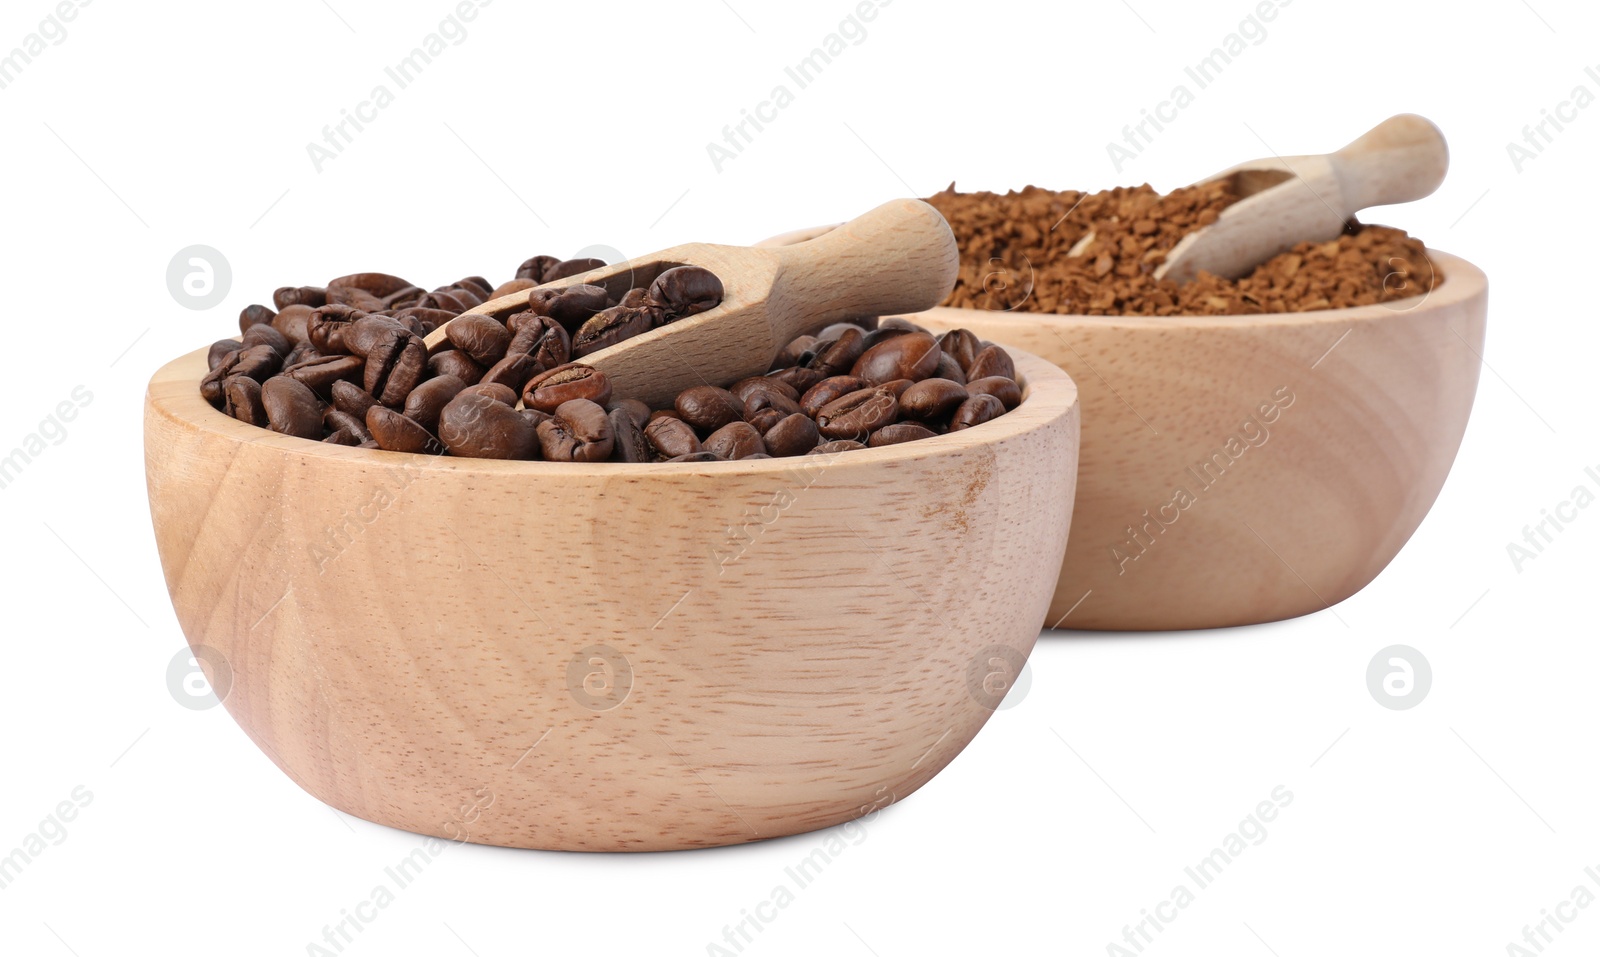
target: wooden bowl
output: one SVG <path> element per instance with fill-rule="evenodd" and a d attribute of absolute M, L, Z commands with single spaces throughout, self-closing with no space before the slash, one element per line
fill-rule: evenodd
<path fill-rule="evenodd" d="M 973 429 L 912 443 L 836 455 L 708 464 L 556 464 L 421 456 L 347 448 L 284 436 L 230 419 L 198 396 L 206 349 L 163 366 L 150 381 L 145 407 L 146 464 L 151 512 L 167 583 L 180 625 L 235 720 L 278 766 L 317 799 L 367 820 L 452 840 L 552 850 L 656 850 L 726 845 L 823 828 L 872 812 L 915 791 L 954 758 L 985 722 L 1026 658 L 1044 621 L 1070 524 L 1078 437 L 1077 389 L 1063 372 L 1033 355 L 1014 354 L 1026 398 L 1016 410 Z"/>
<path fill-rule="evenodd" d="M 1081 461 L 1071 540 L 1047 621 L 1052 627 L 1116 630 L 1194 629 L 1275 621 L 1327 608 L 1360 591 L 1381 572 L 1415 531 L 1436 498 L 1453 462 L 1473 403 L 1485 335 L 1487 282 L 1484 272 L 1461 258 L 1429 250 L 1444 282 L 1427 295 L 1376 306 L 1291 314 L 1180 318 L 1100 317 L 940 308 L 908 317 L 931 329 L 968 328 L 978 336 L 1033 352 L 1067 370 L 1082 389 L 1083 419 Z M 824 226 L 775 237 L 766 243 L 795 243 L 828 230 Z"/>

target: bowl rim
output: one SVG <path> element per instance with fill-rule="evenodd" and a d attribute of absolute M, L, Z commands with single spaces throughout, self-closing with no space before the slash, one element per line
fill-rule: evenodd
<path fill-rule="evenodd" d="M 1148 316 L 1034 312 L 1023 310 L 986 310 L 969 307 L 937 306 L 924 313 L 968 313 L 983 316 L 986 322 L 1013 321 L 1032 325 L 1047 321 L 1055 323 L 1156 330 L 1259 325 L 1308 325 L 1346 321 L 1357 323 L 1414 313 L 1431 303 L 1435 308 L 1458 304 L 1483 294 L 1488 285 L 1487 274 L 1467 260 L 1442 250 L 1426 247 L 1427 256 L 1445 278 L 1429 292 L 1399 300 L 1371 305 L 1293 312 L 1223 315 Z M 780 246 L 800 242 L 835 228 L 836 224 L 788 231 L 762 240 L 756 247 Z M 905 315 L 913 319 L 922 312 Z"/>
<path fill-rule="evenodd" d="M 507 460 L 398 452 L 342 446 L 278 433 L 230 417 L 201 398 L 199 382 L 207 372 L 207 346 L 169 361 L 152 374 L 145 393 L 145 439 L 149 439 L 149 417 L 158 415 L 190 431 L 242 446 L 248 444 L 304 459 L 371 467 L 394 466 L 473 475 L 531 475 L 573 479 L 704 476 L 712 479 L 769 474 L 779 475 L 812 465 L 834 469 L 841 465 L 888 466 L 989 446 L 1044 429 L 1073 414 L 1079 403 L 1079 390 L 1068 373 L 1036 355 L 1004 345 L 1014 362 L 1024 399 L 1017 407 L 979 426 L 926 439 L 817 457 L 807 455 L 721 462 L 647 463 L 564 463 L 535 460 Z"/>

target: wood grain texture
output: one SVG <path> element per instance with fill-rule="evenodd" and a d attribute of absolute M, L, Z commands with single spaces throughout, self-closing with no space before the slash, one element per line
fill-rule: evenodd
<path fill-rule="evenodd" d="M 1043 359 L 1016 354 L 1027 397 L 1017 410 L 974 429 L 907 444 L 833 456 L 706 464 L 564 464 L 427 457 L 333 446 L 270 433 L 227 418 L 197 396 L 205 349 L 165 365 L 150 382 L 145 405 L 146 466 L 152 517 L 172 605 L 191 645 L 217 649 L 233 671 L 224 705 L 254 742 L 309 794 L 364 819 L 453 840 L 553 850 L 659 850 L 739 843 L 835 825 L 909 796 L 952 760 L 991 715 L 972 685 L 996 654 L 1020 661 L 1033 645 L 1055 586 L 1073 503 L 1079 414 L 1074 383 Z"/>
<path fill-rule="evenodd" d="M 1448 150 L 1442 134 L 1430 121 L 1413 113 L 1393 116 L 1333 154 L 1285 157 L 1273 156 L 1242 163 L 1202 182 L 1232 179 L 1240 200 L 1223 210 L 1214 224 L 1187 234 L 1168 254 L 1155 276 L 1186 284 L 1204 270 L 1226 278 L 1238 278 L 1265 261 L 1303 242 L 1319 242 L 1337 238 L 1352 215 L 1367 207 L 1411 202 L 1429 195 L 1440 185 L 1448 167 Z"/>
<path fill-rule="evenodd" d="M 767 371 L 775 353 L 791 340 L 835 322 L 931 308 L 949 294 L 958 273 L 958 250 L 952 233 L 939 212 L 922 201 L 907 199 L 888 202 L 810 242 L 774 248 L 751 248 L 702 244 L 682 245 L 545 285 L 556 288 L 586 283 L 606 286 L 617 298 L 635 285 L 648 285 L 663 269 L 676 265 L 701 265 L 723 281 L 725 298 L 718 308 L 659 328 L 582 359 L 607 374 L 617 393 L 638 398 L 656 407 L 669 406 L 678 393 L 691 386 L 730 382 Z M 527 291 L 482 304 L 469 311 L 503 318 L 526 307 Z M 430 350 L 444 344 L 448 322 L 427 337 Z"/>
<path fill-rule="evenodd" d="M 1460 258 L 1429 251 L 1446 280 L 1430 295 L 1383 305 L 1308 313 L 1255 316 L 1158 318 L 1062 316 L 940 308 L 908 318 L 934 329 L 967 327 L 980 336 L 1037 353 L 1069 371 L 1082 390 L 1083 433 L 1072 537 L 1048 623 L 1074 629 L 1165 630 L 1249 624 L 1298 616 L 1336 604 L 1366 586 L 1391 561 L 1425 517 L 1450 471 L 1474 400 L 1485 334 L 1487 285 L 1484 273 Z M 1169 508 L 1182 488 L 1194 498 L 1187 507 Z M 1258 411 L 1264 402 L 1280 406 L 1271 423 Z M 1272 399 L 1281 388 L 1294 397 L 1286 407 Z"/>
<path fill-rule="evenodd" d="M 1387 566 L 1426 516 L 1452 467 L 1474 401 L 1486 331 L 1488 279 L 1476 265 L 1431 249 L 1440 284 L 1428 295 L 1373 306 L 1292 314 L 1204 317 L 1096 317 L 938 307 L 906 318 L 932 329 L 968 328 L 979 336 L 1040 355 L 1068 371 L 1081 390 L 1083 427 L 1079 471 L 1071 541 L 1047 622 L 1053 627 L 1088 630 L 1181 630 L 1251 624 L 1294 617 L 1333 606 L 1366 586 Z M 1249 431 L 1269 434 L 1258 448 L 1240 428 L 1282 386 L 1295 396 L 1294 404 Z M 757 245 L 803 242 L 828 233 L 824 225 L 780 234 Z M 1162 512 L 1182 489 L 1190 492 L 1191 504 Z M 1243 441 L 1244 455 L 1227 454 L 1228 439 Z"/>

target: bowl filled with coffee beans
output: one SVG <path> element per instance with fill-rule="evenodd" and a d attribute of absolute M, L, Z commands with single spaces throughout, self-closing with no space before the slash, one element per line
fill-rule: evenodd
<path fill-rule="evenodd" d="M 1092 193 L 1034 188 L 1003 194 L 947 191 L 928 199 L 950 222 L 961 250 L 958 282 L 939 307 L 906 318 L 933 331 L 959 329 L 1042 356 L 1070 373 L 1083 390 L 1082 449 L 1072 535 L 1047 623 L 1065 629 L 1148 630 L 1206 628 L 1276 620 L 1325 609 L 1362 589 L 1388 565 L 1428 513 L 1453 463 L 1474 399 L 1485 333 L 1487 282 L 1481 269 L 1394 229 L 1348 219 L 1339 196 L 1353 184 L 1313 174 L 1323 156 L 1268 160 L 1282 184 L 1333 221 L 1315 240 L 1291 242 L 1234 276 L 1203 272 L 1183 283 L 1156 274 L 1182 241 L 1251 203 L 1257 164 L 1245 175 L 1224 175 L 1163 195 L 1145 186 Z M 1427 161 L 1426 190 L 1443 175 L 1443 145 L 1415 123 L 1407 146 Z M 825 227 L 776 236 L 769 244 L 799 243 L 827 233 Z M 1384 176 L 1405 164 L 1378 164 Z"/>
<path fill-rule="evenodd" d="M 244 315 L 243 332 L 161 368 L 145 406 L 148 494 L 166 578 L 180 624 L 233 718 L 276 764 L 319 800 L 372 821 L 447 839 L 554 850 L 656 850 L 724 845 L 825 828 L 904 799 L 946 766 L 984 724 L 1016 677 L 1044 621 L 1071 517 L 1075 474 L 1058 464 L 1077 455 L 1077 390 L 1065 372 L 1028 354 L 971 334 L 841 314 L 861 303 L 918 300 L 919 309 L 943 297 L 954 273 L 935 269 L 932 292 L 851 293 L 848 283 L 815 283 L 792 259 L 756 251 L 776 265 L 760 335 L 720 324 L 761 296 L 746 281 L 760 272 L 701 250 L 610 266 L 525 263 L 523 279 L 496 287 L 472 278 L 430 292 L 375 272 L 285 291 Z M 804 329 L 771 347 L 757 369 L 726 338 L 771 336 L 774 329 Z"/>

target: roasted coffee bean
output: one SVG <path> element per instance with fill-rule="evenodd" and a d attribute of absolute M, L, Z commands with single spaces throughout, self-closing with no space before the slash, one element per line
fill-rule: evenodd
<path fill-rule="evenodd" d="M 539 255 L 530 258 L 519 266 L 515 278 L 531 280 L 537 284 L 549 281 L 545 275 L 562 261 L 557 257 L 545 255 Z"/>
<path fill-rule="evenodd" d="M 1016 408 L 1022 401 L 1021 388 L 1013 378 L 1002 376 L 992 376 L 970 381 L 965 388 L 971 394 L 990 394 L 1001 400 L 1007 410 Z"/>
<path fill-rule="evenodd" d="M 415 305 L 423 307 L 445 310 L 457 314 L 464 312 L 471 307 L 469 302 L 470 297 L 458 295 L 456 291 L 445 288 L 440 288 L 425 294 L 416 300 Z"/>
<path fill-rule="evenodd" d="M 742 421 L 734 421 L 720 428 L 707 437 L 703 443 L 703 448 L 730 460 L 736 460 L 767 451 L 761 433 L 749 423 Z"/>
<path fill-rule="evenodd" d="M 469 394 L 485 396 L 508 406 L 515 406 L 518 401 L 518 395 L 514 390 L 502 384 L 496 383 L 480 383 L 467 386 L 458 394 Z"/>
<path fill-rule="evenodd" d="M 723 284 L 715 274 L 701 267 L 693 266 L 680 266 L 664 271 L 650 286 L 648 292 L 649 301 L 661 309 L 664 321 L 668 322 L 689 317 L 713 309 L 722 302 L 724 294 Z"/>
<path fill-rule="evenodd" d="M 867 333 L 864 342 L 865 348 L 869 350 L 890 339 L 907 334 L 916 330 L 895 326 L 884 326 Z"/>
<path fill-rule="evenodd" d="M 778 354 L 770 367 L 770 371 L 775 371 L 803 364 L 809 362 L 819 341 L 818 337 L 803 335 L 790 341 Z"/>
<path fill-rule="evenodd" d="M 280 375 L 268 379 L 261 387 L 261 401 L 271 429 L 284 434 L 309 439 L 320 439 L 322 435 L 322 404 L 312 390 L 297 380 Z"/>
<path fill-rule="evenodd" d="M 584 322 L 572 339 L 572 352 L 574 357 L 581 358 L 648 331 L 656 324 L 656 316 L 649 308 L 637 308 L 620 305 L 603 310 Z"/>
<path fill-rule="evenodd" d="M 652 412 L 647 405 L 639 400 L 626 398 L 620 399 L 615 398 L 606 403 L 607 412 L 622 411 L 629 415 L 641 430 L 648 421 Z"/>
<path fill-rule="evenodd" d="M 914 384 L 899 396 L 900 412 L 907 417 L 927 422 L 946 419 L 969 397 L 968 390 L 958 383 L 944 378 L 930 378 Z"/>
<path fill-rule="evenodd" d="M 244 332 L 240 337 L 240 341 L 243 348 L 261 345 L 269 346 L 280 355 L 286 356 L 292 351 L 293 345 L 288 339 L 269 324 L 257 324 Z"/>
<path fill-rule="evenodd" d="M 976 426 L 1002 415 L 1006 410 L 1001 400 L 990 394 L 982 393 L 971 396 L 958 407 L 950 421 L 950 431 L 957 431 Z"/>
<path fill-rule="evenodd" d="M 232 353 L 240 351 L 244 348 L 242 342 L 236 339 L 224 339 L 213 343 L 209 349 L 207 357 L 208 370 L 214 370 Z"/>
<path fill-rule="evenodd" d="M 562 403 L 551 417 L 537 425 L 537 433 L 544 458 L 549 461 L 566 462 L 602 462 L 611 456 L 614 440 L 611 424 L 604 409 L 599 405 L 586 399 L 575 399 Z"/>
<path fill-rule="evenodd" d="M 816 416 L 823 407 L 841 397 L 868 387 L 866 380 L 851 375 L 840 375 L 824 379 L 806 391 L 802 396 L 799 403 L 799 410 L 812 417 Z"/>
<path fill-rule="evenodd" d="M 541 371 L 532 356 L 524 353 L 507 356 L 488 370 L 480 380 L 481 383 L 498 383 L 514 391 L 519 389 Z"/>
<path fill-rule="evenodd" d="M 745 410 L 744 404 L 737 396 L 725 389 L 704 385 L 688 388 L 678 395 L 673 405 L 680 417 L 702 434 L 709 434 L 731 422 L 742 420 Z"/>
<path fill-rule="evenodd" d="M 862 354 L 851 370 L 851 374 L 876 384 L 898 379 L 922 380 L 933 375 L 937 368 L 940 351 L 934 337 L 924 332 L 906 332 L 872 347 Z"/>
<path fill-rule="evenodd" d="M 297 303 L 279 311 L 272 321 L 272 326 L 287 338 L 291 344 L 298 344 L 307 340 L 307 326 L 314 307 Z"/>
<path fill-rule="evenodd" d="M 341 380 L 334 382 L 330 388 L 330 392 L 335 408 L 363 421 L 369 409 L 374 405 L 378 404 L 375 398 L 354 382 Z"/>
<path fill-rule="evenodd" d="M 749 406 L 752 394 L 759 392 L 775 393 L 793 402 L 798 402 L 799 394 L 789 385 L 766 376 L 754 376 L 740 380 L 728 388 Z"/>
<path fill-rule="evenodd" d="M 640 463 L 654 461 L 655 451 L 645 436 L 639 420 L 629 408 L 613 408 L 608 414 L 613 436 L 612 460 L 631 463 Z"/>
<path fill-rule="evenodd" d="M 223 384 L 224 402 L 223 411 L 234 418 L 258 427 L 266 427 L 269 422 L 262 400 L 262 389 L 260 384 L 247 376 L 237 375 L 228 378 Z"/>
<path fill-rule="evenodd" d="M 450 375 L 470 383 L 477 382 L 482 379 L 487 369 L 477 363 L 464 353 L 458 350 L 451 349 L 439 352 L 430 357 L 428 365 L 430 372 L 435 376 Z"/>
<path fill-rule="evenodd" d="M 359 289 L 345 287 L 329 286 L 326 291 L 326 305 L 338 305 L 359 310 L 363 312 L 377 312 L 386 308 L 383 299 Z"/>
<path fill-rule="evenodd" d="M 323 422 L 325 428 L 333 432 L 344 431 L 354 435 L 357 441 L 349 444 L 357 444 L 372 437 L 367 429 L 363 418 L 358 418 L 335 408 L 331 407 L 324 411 Z"/>
<path fill-rule="evenodd" d="M 806 454 L 818 445 L 821 440 L 815 420 L 805 414 L 797 413 L 785 417 L 767 430 L 763 436 L 768 453 L 779 458 Z"/>
<path fill-rule="evenodd" d="M 544 279 L 545 282 L 553 282 L 597 269 L 602 268 L 607 265 L 603 260 L 595 258 L 582 258 L 562 261 L 547 272 Z"/>
<path fill-rule="evenodd" d="M 552 318 L 540 316 L 530 316 L 527 320 L 520 322 L 514 330 L 508 354 L 528 354 L 533 358 L 537 373 L 566 363 L 572 359 L 570 337 L 563 326 Z"/>
<path fill-rule="evenodd" d="M 613 304 L 605 288 L 594 285 L 581 284 L 565 287 L 536 289 L 530 292 L 528 303 L 529 311 L 554 319 L 571 333 L 575 332 L 585 321 Z"/>
<path fill-rule="evenodd" d="M 847 440 L 836 440 L 823 443 L 813 448 L 808 454 L 832 454 L 857 450 L 867 448 L 864 444 L 858 441 L 845 439 Z"/>
<path fill-rule="evenodd" d="M 322 398 L 331 398 L 332 385 L 338 381 L 354 381 L 362 375 L 364 362 L 360 357 L 343 355 L 339 356 L 323 356 L 285 367 L 280 374 L 295 379 L 308 386 Z"/>
<path fill-rule="evenodd" d="M 286 367 L 299 364 L 310 360 L 323 357 L 323 355 L 308 339 L 295 344 L 288 354 L 283 357 L 282 365 Z"/>
<path fill-rule="evenodd" d="M 1013 360 L 1000 346 L 989 345 L 976 355 L 968 371 L 968 379 L 978 379 L 998 376 L 1015 380 L 1016 375 Z"/>
<path fill-rule="evenodd" d="M 524 385 L 522 396 L 524 405 L 552 414 L 560 404 L 571 399 L 584 398 L 603 406 L 611 397 L 611 386 L 608 378 L 601 371 L 579 363 L 568 363 L 538 374 Z"/>
<path fill-rule="evenodd" d="M 275 291 L 273 298 L 276 306 L 280 313 L 291 306 L 303 305 L 312 308 L 326 304 L 326 290 L 321 287 L 303 286 L 301 287 L 281 287 Z"/>
<path fill-rule="evenodd" d="M 879 447 L 935 437 L 936 433 L 920 424 L 903 422 L 885 426 L 872 433 L 867 443 L 869 447 Z"/>
<path fill-rule="evenodd" d="M 538 284 L 535 280 L 524 278 L 510 280 L 493 289 L 488 299 L 494 300 L 520 293 L 536 287 Z"/>
<path fill-rule="evenodd" d="M 243 375 L 262 383 L 277 373 L 281 365 L 281 358 L 270 347 L 263 345 L 239 350 L 224 356 L 222 361 L 202 379 L 201 395 L 214 405 L 220 407 L 223 400 L 222 382 L 234 375 Z"/>
<path fill-rule="evenodd" d="M 446 335 L 452 345 L 466 354 L 481 365 L 492 366 L 506 355 L 512 336 L 506 326 L 489 316 L 477 314 L 460 315 L 446 327 Z"/>
<path fill-rule="evenodd" d="M 534 409 L 526 408 L 517 411 L 536 428 L 545 421 L 553 417 L 551 414 Z"/>
<path fill-rule="evenodd" d="M 809 368 L 815 369 L 830 377 L 849 374 L 865 352 L 865 335 L 860 329 L 852 328 L 846 330 L 835 340 L 818 343 L 814 356 L 807 364 Z"/>
<path fill-rule="evenodd" d="M 413 334 L 409 328 L 392 317 L 369 314 L 356 319 L 342 330 L 341 340 L 348 353 L 365 356 L 380 342 L 396 333 Z"/>
<path fill-rule="evenodd" d="M 942 352 L 954 360 L 964 373 L 970 368 L 974 359 L 982 349 L 981 342 L 975 334 L 963 328 L 945 331 L 939 336 L 938 341 Z"/>
<path fill-rule="evenodd" d="M 407 331 L 396 329 L 380 337 L 367 352 L 364 370 L 364 387 L 383 404 L 395 408 L 400 407 L 409 393 L 422 379 L 427 367 L 427 353 L 422 339 Z"/>
<path fill-rule="evenodd" d="M 725 295 L 719 278 L 700 267 L 673 267 L 645 286 L 627 287 L 624 272 L 607 277 L 610 289 L 593 284 L 555 285 L 557 280 L 604 264 L 536 257 L 523 264 L 518 278 L 497 288 L 477 275 L 428 291 L 385 273 L 351 274 L 321 287 L 284 287 L 279 312 L 258 305 L 240 313 L 241 336 L 216 342 L 208 352 L 202 396 L 230 416 L 335 444 L 486 457 L 572 461 L 739 461 L 899 444 L 974 426 L 1018 405 L 1022 397 L 1008 353 L 964 329 L 933 335 L 904 317 L 840 322 L 786 344 L 767 374 L 742 378 L 725 389 L 706 385 L 683 390 L 668 409 L 653 410 L 637 400 L 613 396 L 610 382 L 598 369 L 576 360 L 662 324 L 716 308 Z M 430 356 L 422 338 L 447 325 L 446 344 Z M 499 305 L 489 313 L 470 312 L 493 299 L 526 302 L 526 308 Z M 381 421 L 381 437 L 368 427 Z"/>
<path fill-rule="evenodd" d="M 802 395 L 810 388 L 825 378 L 819 371 L 796 366 L 768 373 L 768 377 L 784 383 Z"/>
<path fill-rule="evenodd" d="M 382 449 L 388 451 L 421 454 L 444 454 L 444 445 L 421 424 L 399 412 L 383 406 L 375 406 L 368 412 L 365 424 L 369 433 Z"/>
<path fill-rule="evenodd" d="M 452 320 L 455 315 L 447 311 L 423 307 L 412 306 L 394 312 L 392 318 L 403 324 L 413 323 L 427 331 L 419 334 L 424 335 Z"/>
<path fill-rule="evenodd" d="M 693 428 L 686 422 L 674 416 L 664 416 L 650 420 L 644 430 L 644 434 L 650 443 L 663 458 L 669 458 L 701 451 L 702 446 Z"/>
<path fill-rule="evenodd" d="M 386 311 L 403 310 L 415 306 L 420 300 L 424 294 L 424 290 L 415 286 L 407 286 L 386 296 L 381 297 L 381 301 Z"/>
<path fill-rule="evenodd" d="M 663 464 L 688 463 L 699 463 L 725 461 L 722 457 L 711 451 L 700 451 L 672 457 L 665 460 Z"/>
<path fill-rule="evenodd" d="M 948 354 L 941 352 L 938 360 L 938 364 L 933 375 L 936 377 L 943 378 L 963 384 L 967 381 L 967 377 L 959 362 Z"/>
<path fill-rule="evenodd" d="M 276 312 L 264 305 L 258 304 L 252 304 L 243 309 L 239 316 L 239 327 L 241 334 L 254 325 L 271 323 L 275 317 Z"/>
<path fill-rule="evenodd" d="M 469 387 L 457 395 L 441 412 L 438 437 L 452 455 L 500 459 L 532 459 L 537 457 L 539 446 L 536 422 L 506 403 L 477 392 Z"/>
<path fill-rule="evenodd" d="M 774 408 L 769 407 L 751 411 L 747 410 L 745 421 L 753 426 L 759 432 L 763 434 L 783 419 L 787 417 L 786 413 Z"/>
<path fill-rule="evenodd" d="M 314 310 L 307 321 L 307 338 L 320 351 L 331 354 L 353 352 L 345 342 L 345 333 L 354 323 L 367 315 L 365 311 L 341 304 L 329 304 Z"/>
<path fill-rule="evenodd" d="M 412 283 L 400 277 L 380 272 L 364 272 L 338 277 L 328 282 L 328 288 L 345 288 L 358 289 L 379 298 L 389 297 L 408 288 L 416 288 Z"/>
<path fill-rule="evenodd" d="M 835 400 L 822 408 L 816 415 L 817 426 L 822 435 L 831 440 L 849 439 L 864 440 L 873 432 L 895 421 L 898 416 L 898 403 L 893 394 L 882 386 L 854 392 Z"/>
<path fill-rule="evenodd" d="M 407 395 L 403 408 L 403 414 L 430 430 L 436 430 L 442 409 L 466 387 L 467 383 L 453 376 L 438 376 L 421 383 Z"/>

